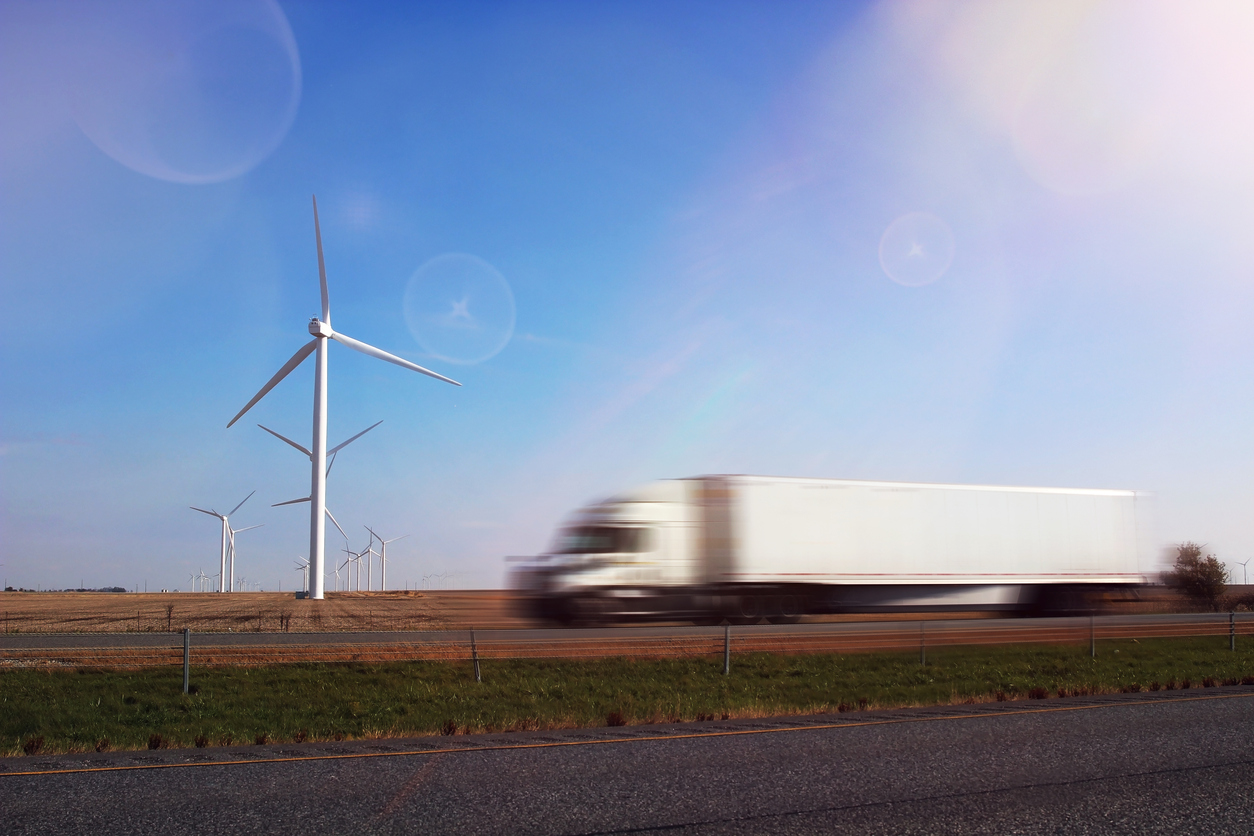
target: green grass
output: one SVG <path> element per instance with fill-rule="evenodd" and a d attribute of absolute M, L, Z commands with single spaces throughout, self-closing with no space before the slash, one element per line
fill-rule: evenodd
<path fill-rule="evenodd" d="M 342 739 L 605 725 L 612 714 L 627 724 L 715 719 L 1025 698 L 1036 688 L 1036 697 L 1151 689 L 1210 680 L 1230 683 L 1254 676 L 1254 645 L 1231 652 L 1222 638 L 1102 641 L 1097 660 L 1090 659 L 1087 646 L 1033 646 L 929 648 L 927 666 L 920 666 L 917 653 L 782 656 L 754 654 L 733 657 L 731 676 L 721 675 L 721 659 L 555 661 L 483 660 L 483 683 L 474 683 L 470 664 L 441 662 L 318 664 L 192 670 L 193 696 L 181 694 L 181 668 L 127 672 L 87 669 L 11 669 L 0 672 L 0 751 L 20 755 L 27 747 L 43 753 L 175 746 L 208 745 Z"/>

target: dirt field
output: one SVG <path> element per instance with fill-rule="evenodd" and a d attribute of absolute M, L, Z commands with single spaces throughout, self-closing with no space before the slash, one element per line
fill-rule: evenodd
<path fill-rule="evenodd" d="M 332 632 L 463 629 L 469 626 L 491 628 L 527 626 L 510 614 L 507 593 L 496 591 L 398 592 L 328 593 L 324 601 L 298 600 L 290 593 L 0 593 L 0 604 L 6 633 L 163 632 L 189 627 L 195 632 Z"/>
<path fill-rule="evenodd" d="M 323 601 L 298 600 L 290 593 L 68 593 L 0 592 L 0 608 L 5 632 L 46 633 L 168 632 L 188 627 L 195 632 L 335 632 L 520 628 L 534 625 L 514 615 L 508 590 L 460 591 L 330 592 Z M 1122 614 L 1175 611 L 1182 603 L 1165 590 L 1149 590 L 1140 601 L 1111 607 L 1108 612 Z M 812 617 L 803 620 L 828 622 L 913 620 L 918 614 L 897 614 Z M 981 613 L 928 613 L 928 620 L 982 617 Z"/>

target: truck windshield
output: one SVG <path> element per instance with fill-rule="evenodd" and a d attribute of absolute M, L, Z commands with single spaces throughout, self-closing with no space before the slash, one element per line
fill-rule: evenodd
<path fill-rule="evenodd" d="M 558 554 L 594 554 L 639 552 L 648 550 L 648 539 L 646 530 L 638 528 L 599 526 L 568 528 L 559 533 L 554 551 Z"/>

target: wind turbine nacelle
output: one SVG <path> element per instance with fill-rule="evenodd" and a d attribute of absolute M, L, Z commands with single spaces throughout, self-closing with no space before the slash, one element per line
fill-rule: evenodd
<path fill-rule="evenodd" d="M 316 318 L 311 318 L 308 328 L 310 334 L 317 337 L 330 338 L 334 335 L 332 328 L 326 323 Z"/>

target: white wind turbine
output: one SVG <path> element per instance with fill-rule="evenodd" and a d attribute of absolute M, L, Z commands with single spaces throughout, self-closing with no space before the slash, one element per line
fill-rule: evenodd
<path fill-rule="evenodd" d="M 321 318 L 312 318 L 308 327 L 313 339 L 298 350 L 227 425 L 231 426 L 312 353 L 316 352 L 312 444 L 310 542 L 310 557 L 313 586 L 309 596 L 314 599 L 324 599 L 324 530 L 328 369 L 328 340 L 333 339 L 348 347 L 365 354 L 455 385 L 461 385 L 453 380 L 384 351 L 336 332 L 332 329 L 326 273 L 315 196 L 313 203 L 321 296 Z"/>
<path fill-rule="evenodd" d="M 366 590 L 370 591 L 370 563 L 367 555 L 369 550 L 369 546 L 368 549 L 359 551 L 354 553 L 354 558 L 356 566 L 357 578 L 357 591 L 362 591 L 362 583 L 361 579 L 363 558 L 365 558 L 366 578 Z"/>
<path fill-rule="evenodd" d="M 409 536 L 408 534 L 395 538 L 386 541 L 366 525 L 367 530 L 371 533 L 373 538 L 378 539 L 381 545 L 381 550 L 378 554 L 380 555 L 381 571 L 381 591 L 386 591 L 386 545 Z"/>
<path fill-rule="evenodd" d="M 228 547 L 234 541 L 228 521 L 230 516 L 240 509 L 255 492 L 255 489 L 227 514 L 222 514 L 212 510 L 201 509 L 193 506 L 188 506 L 193 510 L 212 516 L 218 517 L 221 521 L 222 531 L 220 565 L 219 578 L 223 580 L 219 583 L 219 592 L 227 592 L 227 584 L 224 580 L 230 577 L 227 573 Z"/>
<path fill-rule="evenodd" d="M 373 542 L 373 538 L 367 550 L 363 550 L 356 552 L 353 551 L 346 546 L 344 550 L 349 556 L 347 560 L 355 566 L 356 570 L 356 591 L 361 592 L 361 565 L 362 559 L 371 549 Z M 367 591 L 370 591 L 370 573 L 369 561 L 367 558 Z M 350 568 L 350 585 L 352 581 L 352 572 Z"/>
<path fill-rule="evenodd" d="M 379 421 L 328 451 L 331 457 L 324 474 L 324 484 L 332 468 L 338 452 L 382 423 Z M 258 424 L 257 426 L 306 455 L 313 463 L 314 455 L 301 445 L 282 435 L 262 425 Z M 344 537 L 347 545 L 348 537 L 330 510 L 324 506 L 325 515 L 329 518 Z M 273 504 L 271 507 L 278 507 L 311 501 L 311 497 L 306 497 Z M 306 589 L 307 595 L 310 590 Z"/>
<path fill-rule="evenodd" d="M 373 557 L 380 553 L 373 550 L 373 535 L 367 548 L 368 549 L 360 553 L 366 562 L 367 582 L 367 591 L 373 591 L 372 569 L 373 561 Z"/>
<path fill-rule="evenodd" d="M 309 571 L 309 561 L 303 557 L 299 557 L 295 563 L 296 571 L 302 572 L 303 576 L 303 588 L 306 593 L 308 593 Z"/>
<path fill-rule="evenodd" d="M 340 581 L 340 571 L 345 569 L 344 588 L 345 592 L 349 591 L 351 583 L 351 557 L 345 559 L 343 564 L 338 565 L 335 569 L 336 585 L 336 591 L 339 591 Z"/>
<path fill-rule="evenodd" d="M 229 556 L 229 576 L 234 578 L 234 571 L 236 550 L 235 545 L 235 535 L 242 532 L 262 527 L 265 525 L 260 524 L 236 530 L 230 527 L 228 522 L 229 544 L 228 548 Z M 235 591 L 233 586 L 230 591 Z"/>

